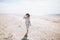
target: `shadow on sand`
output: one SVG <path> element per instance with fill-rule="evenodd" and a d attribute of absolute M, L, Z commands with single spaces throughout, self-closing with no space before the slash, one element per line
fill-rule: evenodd
<path fill-rule="evenodd" d="M 30 40 L 26 38 L 29 36 L 28 35 L 27 32 L 21 40 Z"/>

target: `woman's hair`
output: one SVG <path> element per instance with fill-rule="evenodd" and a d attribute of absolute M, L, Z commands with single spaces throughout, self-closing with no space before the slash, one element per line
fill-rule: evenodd
<path fill-rule="evenodd" d="M 25 14 L 29 16 L 27 17 L 30 17 L 30 14 L 28 13 Z"/>

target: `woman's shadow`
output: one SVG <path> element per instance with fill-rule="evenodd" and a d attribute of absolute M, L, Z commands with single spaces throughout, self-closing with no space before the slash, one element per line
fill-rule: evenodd
<path fill-rule="evenodd" d="M 27 38 L 28 36 L 27 32 L 21 40 L 29 40 Z"/>

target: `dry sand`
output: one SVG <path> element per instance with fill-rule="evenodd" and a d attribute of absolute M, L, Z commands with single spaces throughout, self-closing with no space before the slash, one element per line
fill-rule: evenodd
<path fill-rule="evenodd" d="M 30 40 L 60 40 L 60 16 L 43 16 L 39 17 L 31 17 L 31 25 L 29 29 L 28 38 Z M 0 14 L 0 40 L 21 40 L 25 34 L 26 32 L 26 28 L 24 23 L 24 19 L 22 17 L 24 16 L 14 15 Z"/>

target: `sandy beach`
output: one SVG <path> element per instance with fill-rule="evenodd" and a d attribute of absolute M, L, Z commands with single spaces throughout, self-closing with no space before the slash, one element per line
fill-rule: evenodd
<path fill-rule="evenodd" d="M 34 16 L 32 17 L 31 18 L 31 25 L 29 29 L 28 38 L 30 40 L 60 40 L 60 16 L 35 16 L 37 17 Z M 24 22 L 23 16 L 18 15 L 14 15 L 10 14 L 12 15 L 4 14 L 0 14 L 0 40 L 21 40 L 26 33 L 26 28 Z"/>

